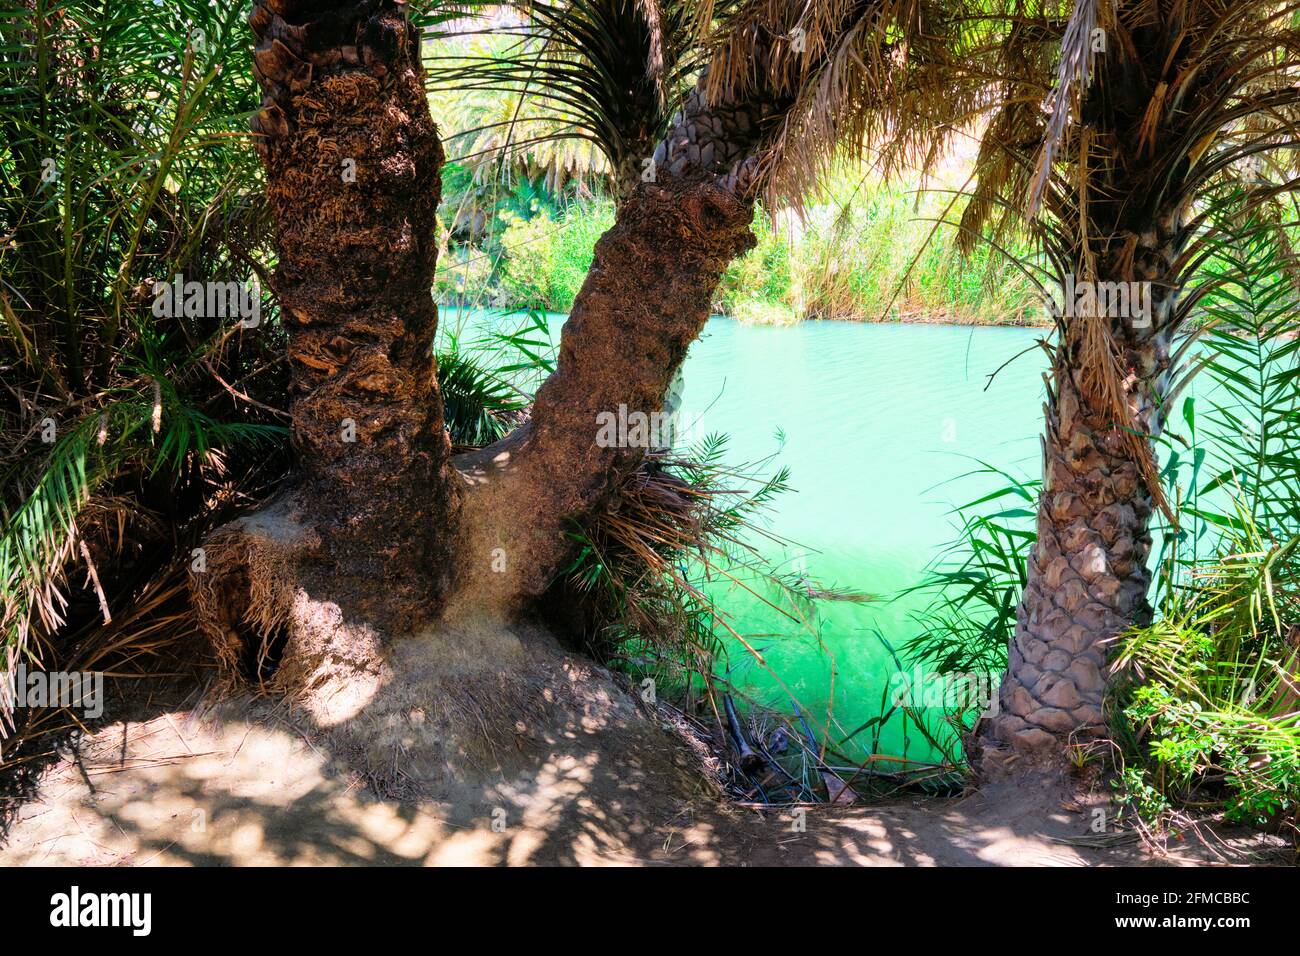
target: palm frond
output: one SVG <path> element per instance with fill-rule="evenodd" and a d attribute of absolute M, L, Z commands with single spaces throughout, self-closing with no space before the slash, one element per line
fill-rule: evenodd
<path fill-rule="evenodd" d="M 563 3 L 519 0 L 504 6 L 514 15 L 504 19 L 499 4 L 482 4 L 481 19 L 485 30 L 509 38 L 488 51 L 482 48 L 433 56 L 431 74 L 435 89 L 447 89 L 459 97 L 489 97 L 497 104 L 496 115 L 484 121 L 471 137 L 471 151 L 491 160 L 539 141 L 590 141 L 604 154 L 617 190 L 625 190 L 639 180 L 642 161 L 650 158 L 694 72 L 702 65 L 698 28 L 707 21 L 698 0 L 569 0 Z M 710 3 L 708 17 L 720 16 L 730 3 Z"/>

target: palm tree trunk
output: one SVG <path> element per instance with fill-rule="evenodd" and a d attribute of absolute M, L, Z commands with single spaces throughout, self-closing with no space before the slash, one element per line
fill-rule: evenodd
<path fill-rule="evenodd" d="M 989 723 L 984 741 L 995 764 L 1008 750 L 1062 753 L 1064 740 L 1095 738 L 1107 730 L 1103 706 L 1109 646 L 1125 629 L 1151 620 L 1148 601 L 1153 485 L 1158 488 L 1152 439 L 1162 431 L 1170 374 L 1170 339 L 1177 307 L 1177 289 L 1169 279 L 1181 242 L 1173 214 L 1159 217 L 1164 226 L 1137 237 L 1127 233 L 1107 247 L 1137 250 L 1132 254 L 1099 255 L 1101 276 L 1117 281 L 1150 283 L 1150 316 L 1123 317 L 1085 316 L 1066 320 L 1062 344 L 1058 347 L 1046 411 L 1044 482 L 1037 513 L 1037 540 L 1029 557 L 1027 585 L 1020 604 L 997 716 Z M 1112 343 L 1109 356 L 1096 351 L 1095 323 L 1105 323 Z"/>
<path fill-rule="evenodd" d="M 431 349 L 437 314 L 431 298 L 442 153 L 424 94 L 418 37 L 395 0 L 318 3 L 258 0 L 250 21 L 257 40 L 256 68 L 266 98 L 256 122 L 280 259 L 275 277 L 293 372 L 293 437 L 300 473 L 298 485 L 280 500 L 210 536 L 206 566 L 192 581 L 204 629 L 227 664 L 246 658 L 247 647 L 282 641 L 283 659 L 274 679 L 285 689 L 316 681 L 344 655 L 356 658 L 346 672 L 377 672 L 389 634 L 411 634 L 461 596 L 462 607 L 513 609 L 544 592 L 570 551 L 565 531 L 608 499 L 618 477 L 638 464 L 648 444 L 600 442 L 598 415 L 649 416 L 661 409 L 665 391 L 710 312 L 714 290 L 729 261 L 749 248 L 761 120 L 775 109 L 770 102 L 710 105 L 699 90 L 690 97 L 653 159 L 652 171 L 620 205 L 613 228 L 598 242 L 595 260 L 563 333 L 557 370 L 538 392 L 530 423 L 500 443 L 451 463 Z"/>
<path fill-rule="evenodd" d="M 467 576 L 466 596 L 477 603 L 506 605 L 542 594 L 572 548 L 565 531 L 608 499 L 620 475 L 637 466 L 647 447 L 600 442 L 600 416 L 649 417 L 661 412 L 669 384 L 710 314 L 717 285 L 729 262 L 752 247 L 754 151 L 760 120 L 771 104 L 708 105 L 697 89 L 653 157 L 652 174 L 619 204 L 614 225 L 596 244 L 594 260 L 562 333 L 557 369 L 538 392 L 529 424 L 498 444 L 456 459 L 472 490 L 465 500 L 462 549 Z"/>
<path fill-rule="evenodd" d="M 376 606 L 424 607 L 448 586 L 450 525 L 456 509 L 457 495 L 431 349 L 438 316 L 431 295 L 436 254 L 437 218 L 443 152 L 427 106 L 420 55 L 420 37 L 397 0 L 317 2 L 258 0 L 249 21 L 256 38 L 255 72 L 265 92 L 262 111 L 253 123 L 265 165 L 279 257 L 274 283 L 288 335 L 293 385 L 293 440 L 311 513 L 307 518 L 322 540 L 315 560 L 347 576 L 381 576 L 389 584 Z"/>

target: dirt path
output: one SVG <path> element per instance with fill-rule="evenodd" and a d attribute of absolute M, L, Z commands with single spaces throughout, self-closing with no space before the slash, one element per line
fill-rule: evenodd
<path fill-rule="evenodd" d="M 223 705 L 221 712 L 167 711 L 143 723 L 110 724 L 42 773 L 37 790 L 10 815 L 0 865 L 370 865 L 374 864 L 835 865 L 1169 865 L 1250 861 L 1275 846 L 1254 834 L 1235 834 L 1213 851 L 1191 841 L 1169 857 L 1151 857 L 1130 836 L 1092 833 L 1093 809 L 1054 793 L 1021 787 L 954 800 L 903 800 L 864 808 L 808 809 L 803 830 L 791 812 L 759 813 L 721 804 L 704 790 L 692 801 L 662 794 L 636 767 L 601 768 L 599 754 L 562 756 L 546 766 L 525 793 L 509 784 L 469 806 L 377 799 L 360 780 L 347 776 L 316 740 L 264 705 Z"/>

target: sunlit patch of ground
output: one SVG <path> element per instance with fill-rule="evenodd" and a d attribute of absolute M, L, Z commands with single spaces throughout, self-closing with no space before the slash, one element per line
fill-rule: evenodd
<path fill-rule="evenodd" d="M 466 789 L 463 803 L 403 802 L 378 798 L 322 749 L 327 738 L 307 733 L 267 705 L 226 703 L 212 712 L 165 712 L 145 722 L 109 724 L 43 773 L 37 793 L 11 815 L 0 860 L 3 865 L 336 865 L 543 864 L 658 865 L 760 864 L 813 865 L 1079 865 L 1247 862 L 1282 852 L 1276 840 L 1238 832 L 1209 847 L 1193 841 L 1164 857 L 1149 856 L 1132 836 L 1095 834 L 1093 809 L 1025 786 L 954 800 L 909 800 L 862 808 L 808 811 L 802 818 L 787 811 L 756 814 L 706 799 L 690 803 L 657 792 L 652 780 L 614 782 L 602 753 L 568 749 L 528 778 L 505 781 L 487 791 Z"/>

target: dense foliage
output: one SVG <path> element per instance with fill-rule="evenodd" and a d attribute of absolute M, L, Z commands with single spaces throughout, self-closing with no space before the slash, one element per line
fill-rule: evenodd
<path fill-rule="evenodd" d="M 3 530 L 0 534 L 0 584 L 5 599 L 0 643 L 9 661 L 40 656 L 47 664 L 115 646 L 145 650 L 158 638 L 154 623 L 131 612 L 148 605 L 165 620 L 177 610 L 154 596 L 177 591 L 177 566 L 204 526 L 278 476 L 276 449 L 284 436 L 282 354 L 272 303 L 256 290 L 267 260 L 258 167 L 246 134 L 246 115 L 256 102 L 242 17 L 237 9 L 189 1 L 178 5 L 10 2 L 0 18 L 0 121 L 4 127 L 0 194 L 0 363 L 6 388 L 0 405 Z M 256 328 L 204 317 L 195 310 L 159 310 L 157 287 L 180 275 L 187 281 L 234 282 L 251 289 L 263 319 Z M 94 633 L 96 649 L 79 649 L 78 637 Z"/>

